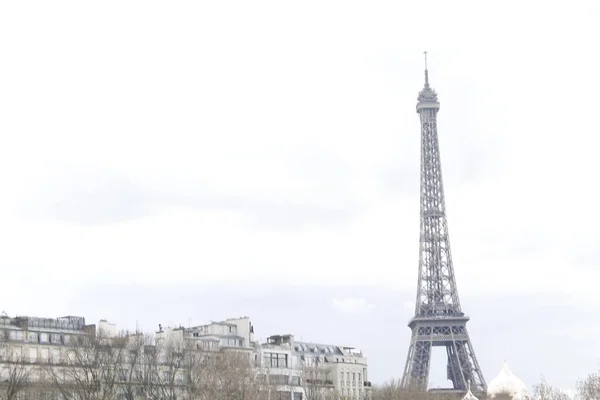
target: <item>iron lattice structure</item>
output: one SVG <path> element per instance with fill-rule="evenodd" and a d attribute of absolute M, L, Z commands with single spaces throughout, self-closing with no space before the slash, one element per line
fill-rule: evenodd
<path fill-rule="evenodd" d="M 476 358 L 466 326 L 469 319 L 461 310 L 452 261 L 445 208 L 445 204 L 437 129 L 437 114 L 440 108 L 436 92 L 429 86 L 427 66 L 425 72 L 425 85 L 418 97 L 417 111 L 420 115 L 421 125 L 420 230 L 420 250 L 418 284 L 414 317 L 409 322 L 412 334 L 402 381 L 404 387 L 414 386 L 425 391 L 428 385 L 432 346 L 442 346 L 446 348 L 447 356 L 447 378 L 452 381 L 454 390 L 466 391 L 469 384 L 473 391 L 486 392 L 486 383 Z"/>

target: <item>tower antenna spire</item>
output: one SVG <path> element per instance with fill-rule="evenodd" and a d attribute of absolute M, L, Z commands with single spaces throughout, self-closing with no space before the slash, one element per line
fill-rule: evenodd
<path fill-rule="evenodd" d="M 427 57 L 427 51 L 424 51 L 425 69 L 425 86 L 427 87 L 429 86 L 428 75 Z"/>

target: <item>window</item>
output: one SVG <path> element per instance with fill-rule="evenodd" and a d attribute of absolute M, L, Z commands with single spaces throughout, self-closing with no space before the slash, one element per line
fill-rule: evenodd
<path fill-rule="evenodd" d="M 49 341 L 49 334 L 45 333 L 40 333 L 39 336 L 39 342 L 42 343 L 48 343 Z"/>
<path fill-rule="evenodd" d="M 224 338 L 220 341 L 222 342 L 222 346 L 227 347 L 242 347 L 242 340 L 240 339 L 226 338 Z"/>
<path fill-rule="evenodd" d="M 53 349 L 52 352 L 52 361 L 54 364 L 58 364 L 60 361 L 60 350 L 58 349 Z"/>
<path fill-rule="evenodd" d="M 264 358 L 264 363 L 266 367 L 277 368 L 288 368 L 288 358 L 287 354 L 273 353 L 265 353 Z"/>
<path fill-rule="evenodd" d="M 22 347 L 21 346 L 17 346 L 11 351 L 10 352 L 8 348 L 5 348 L 5 351 L 7 351 L 6 356 L 7 359 L 13 361 L 21 361 L 24 357 L 25 354 Z"/>
<path fill-rule="evenodd" d="M 287 391 L 277 391 L 275 395 L 275 400 L 289 400 L 291 395 L 291 392 Z"/>
<path fill-rule="evenodd" d="M 11 340 L 22 341 L 24 338 L 24 332 L 19 330 L 11 330 L 9 334 L 9 339 Z"/>
<path fill-rule="evenodd" d="M 361 382 L 362 382 L 362 380 L 361 373 L 358 373 L 358 381 Z"/>
<path fill-rule="evenodd" d="M 356 381 L 356 373 L 353 372 L 352 375 L 352 380 L 355 381 Z"/>
<path fill-rule="evenodd" d="M 300 392 L 301 393 L 297 392 L 294 392 L 293 395 L 293 400 L 303 400 L 302 393 Z"/>
<path fill-rule="evenodd" d="M 300 377 L 298 376 L 291 376 L 291 385 L 299 386 L 300 384 Z"/>
<path fill-rule="evenodd" d="M 61 343 L 61 339 L 60 334 L 51 334 L 50 337 L 50 342 L 53 344 L 59 344 Z"/>
<path fill-rule="evenodd" d="M 29 359 L 32 363 L 37 361 L 37 348 L 30 348 L 29 351 Z"/>
<path fill-rule="evenodd" d="M 30 342 L 34 343 L 38 343 L 38 333 L 36 332 L 28 332 L 27 335 L 27 341 Z"/>
<path fill-rule="evenodd" d="M 45 348 L 41 349 L 40 350 L 40 354 L 41 362 L 48 362 L 49 360 L 49 349 Z"/>
<path fill-rule="evenodd" d="M 288 383 L 288 376 L 286 375 L 282 375 L 276 374 L 278 375 L 270 375 L 269 378 L 269 383 L 276 385 L 287 385 Z"/>

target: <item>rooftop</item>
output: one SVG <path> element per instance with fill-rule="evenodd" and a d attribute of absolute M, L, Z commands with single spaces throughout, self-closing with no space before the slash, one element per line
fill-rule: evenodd
<path fill-rule="evenodd" d="M 18 316 L 13 318 L 3 315 L 0 318 L 0 325 L 9 326 L 14 326 L 22 329 L 37 328 L 59 329 L 78 330 L 83 330 L 86 326 L 84 317 L 70 316 L 60 317 L 55 319 L 49 318 L 44 318 L 25 316 Z"/>

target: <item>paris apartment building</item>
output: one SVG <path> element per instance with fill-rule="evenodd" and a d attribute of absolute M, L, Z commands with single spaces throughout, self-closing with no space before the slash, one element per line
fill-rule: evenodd
<path fill-rule="evenodd" d="M 269 398 L 280 400 L 303 400 L 311 397 L 310 392 L 333 393 L 343 399 L 361 400 L 370 398 L 371 384 L 368 379 L 367 360 L 360 350 L 346 346 L 297 341 L 292 334 L 270 336 L 263 342 L 255 339 L 253 325 L 248 317 L 235 318 L 191 327 L 160 327 L 153 335 L 139 333 L 118 333 L 115 325 L 103 320 L 96 324 L 87 324 L 83 317 L 40 318 L 23 316 L 11 317 L 3 314 L 0 318 L 0 394 L 19 383 L 23 386 L 17 390 L 37 390 L 51 394 L 57 381 L 69 381 L 64 370 L 72 368 L 78 350 L 91 338 L 109 343 L 127 337 L 140 337 L 144 341 L 143 350 L 149 352 L 170 341 L 181 341 L 192 344 L 194 349 L 205 352 L 246 354 L 255 381 L 267 383 L 275 395 Z M 127 367 L 120 365 L 112 369 L 118 370 L 117 386 L 134 374 L 128 374 Z M 187 383 L 182 370 L 173 381 L 181 388 L 185 388 Z M 168 377 L 169 369 L 163 367 L 164 380 Z M 65 375 L 59 377 L 56 370 Z M 18 381 L 19 373 L 23 379 Z"/>

